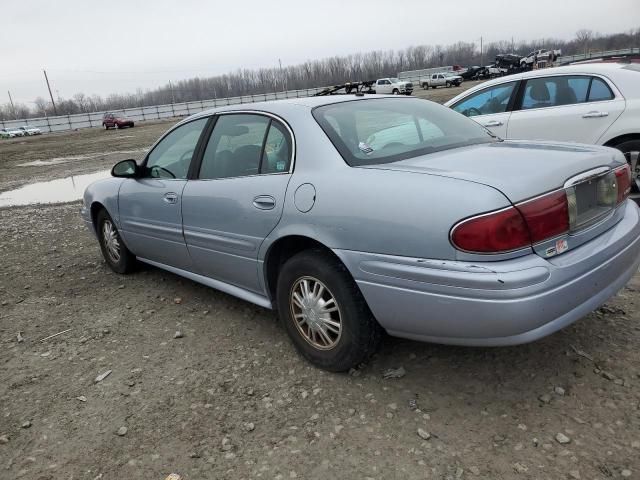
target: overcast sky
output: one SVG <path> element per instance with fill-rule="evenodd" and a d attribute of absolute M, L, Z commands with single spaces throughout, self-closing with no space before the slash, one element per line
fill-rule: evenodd
<path fill-rule="evenodd" d="M 55 96 L 69 97 L 78 92 L 104 94 L 153 88 L 172 80 L 225 73 L 235 69 L 277 65 L 280 58 L 284 65 L 330 56 L 379 49 L 396 49 L 419 44 L 448 44 L 460 41 L 470 42 L 506 40 L 529 40 L 547 37 L 571 39 L 578 29 L 586 28 L 603 33 L 619 32 L 640 27 L 640 0 L 402 0 L 325 0 L 319 1 L 289 0 L 150 0 L 145 2 L 137 0 L 31 0 L 27 2 L 0 0 L 0 104 L 8 101 L 7 90 L 11 90 L 14 100 L 31 104 L 36 96 L 48 96 L 42 70 L 47 69 Z"/>

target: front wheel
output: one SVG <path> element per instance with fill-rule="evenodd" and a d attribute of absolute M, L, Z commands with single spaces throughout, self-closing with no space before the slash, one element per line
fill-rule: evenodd
<path fill-rule="evenodd" d="M 622 152 L 630 166 L 632 175 L 632 190 L 636 191 L 640 191 L 640 140 L 629 140 L 612 146 Z"/>
<path fill-rule="evenodd" d="M 96 221 L 97 234 L 104 259 L 111 269 L 117 273 L 124 274 L 132 271 L 135 264 L 135 257 L 128 249 L 122 241 L 116 226 L 112 219 L 106 210 L 102 209 L 98 214 Z"/>
<path fill-rule="evenodd" d="M 359 289 L 343 264 L 330 254 L 319 250 L 308 250 L 295 255 L 284 264 L 278 278 L 277 289 L 277 304 L 280 318 L 288 334 L 299 353 L 317 367 L 336 372 L 344 371 L 357 366 L 370 358 L 377 349 L 381 340 L 382 330 L 372 315 Z"/>
<path fill-rule="evenodd" d="M 393 95 L 399 95 L 399 91 L 398 89 L 394 89 L 392 92 Z"/>

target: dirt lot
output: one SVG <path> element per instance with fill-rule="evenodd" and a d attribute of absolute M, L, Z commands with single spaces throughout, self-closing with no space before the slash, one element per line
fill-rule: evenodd
<path fill-rule="evenodd" d="M 640 478 L 640 343 L 639 274 L 606 306 L 567 329 L 534 344 L 510 348 L 483 349 L 439 346 L 388 338 L 372 362 L 353 374 L 329 374 L 309 366 L 295 354 L 273 313 L 157 269 L 143 267 L 131 276 L 119 276 L 107 270 L 95 241 L 80 223 L 77 204 L 0 208 L 0 479 L 163 479 L 174 471 L 186 479 L 392 478 L 577 479 Z M 138 156 L 169 125 L 165 122 L 119 131 L 89 130 L 0 143 L 0 191 L 37 181 L 106 169 L 119 159 Z M 383 371 L 402 366 L 407 374 L 402 378 L 384 379 Z M 40 159 L 45 165 L 18 166 Z"/>

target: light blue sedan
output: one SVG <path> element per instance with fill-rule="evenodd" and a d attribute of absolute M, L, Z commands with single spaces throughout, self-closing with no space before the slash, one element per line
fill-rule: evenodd
<path fill-rule="evenodd" d="M 336 372 L 358 365 L 375 352 L 384 330 L 394 336 L 447 344 L 478 346 L 510 345 L 533 341 L 561 329 L 601 305 L 627 283 L 640 264 L 640 218 L 638 206 L 629 200 L 630 172 L 621 152 L 603 147 L 542 142 L 502 141 L 471 120 L 447 108 L 425 100 L 380 96 L 343 95 L 231 106 L 199 113 L 174 126 L 154 145 L 140 165 L 129 159 L 114 165 L 111 178 L 93 183 L 84 194 L 82 218 L 98 238 L 106 263 L 119 274 L 133 271 L 137 259 L 270 309 L 277 309 L 285 329 L 301 354 L 317 366 Z"/>

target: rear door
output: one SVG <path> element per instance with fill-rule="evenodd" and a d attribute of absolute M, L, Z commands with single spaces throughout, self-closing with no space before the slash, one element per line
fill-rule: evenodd
<path fill-rule="evenodd" d="M 258 251 L 262 242 L 277 224 L 281 217 L 287 185 L 290 179 L 294 154 L 293 135 L 287 126 L 278 118 L 265 114 L 232 112 L 219 115 L 205 148 L 197 178 L 189 181 L 183 192 L 183 224 L 186 243 L 195 266 L 200 274 L 255 292 L 262 293 L 258 276 Z"/>
<path fill-rule="evenodd" d="M 143 167 L 143 174 L 140 178 L 124 180 L 119 192 L 119 215 L 122 235 L 128 248 L 137 256 L 182 269 L 192 270 L 192 264 L 186 246 L 182 230 L 182 194 L 187 181 L 187 175 L 197 145 L 209 118 L 205 117 L 191 121 L 176 128 L 162 138 L 148 154 Z"/>
<path fill-rule="evenodd" d="M 581 75 L 556 75 L 529 79 L 523 84 L 510 119 L 507 134 L 509 139 L 526 139 L 562 141 L 594 144 L 625 109 L 625 101 L 620 95 L 616 95 L 604 77 Z"/>
<path fill-rule="evenodd" d="M 517 81 L 512 81 L 491 86 L 473 93 L 452 105 L 451 108 L 460 113 L 471 118 L 486 128 L 499 137 L 503 138 L 507 138 L 507 128 L 510 121 L 511 111 L 511 107 L 515 99 Z"/>

